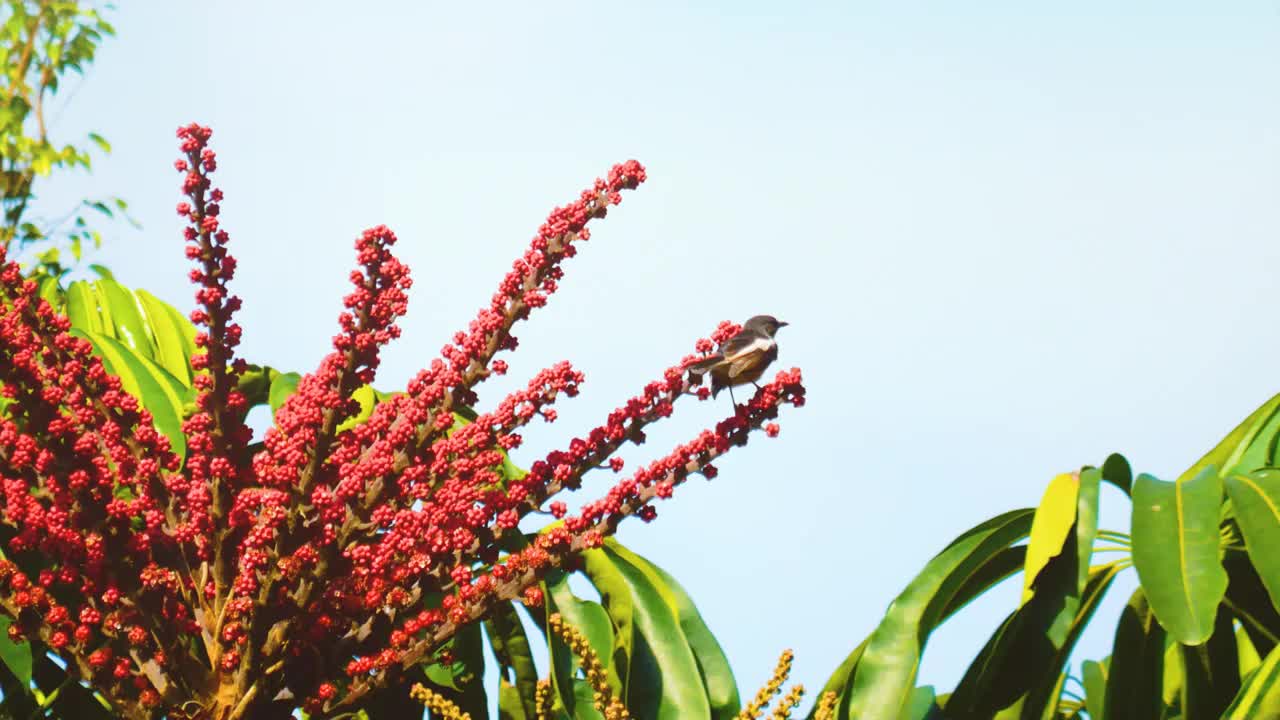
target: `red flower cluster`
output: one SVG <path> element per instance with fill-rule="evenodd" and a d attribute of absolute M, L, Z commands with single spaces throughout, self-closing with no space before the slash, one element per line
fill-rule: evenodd
<path fill-rule="evenodd" d="M 583 550 L 598 546 L 628 515 L 653 520 L 655 499 L 667 499 L 689 475 L 715 476 L 712 461 L 759 429 L 776 436 L 779 407 L 804 402 L 799 370 L 782 371 L 723 422 L 620 481 L 573 516 L 555 495 L 578 488 L 593 469 L 623 470 L 617 451 L 625 444 L 644 442 L 646 426 L 672 414 L 679 399 L 707 395 L 686 381 L 684 367 L 738 330 L 728 322 L 585 435 L 518 472 L 505 455 L 522 443 L 521 429 L 536 417 L 552 423 L 558 397 L 576 395 L 584 377 L 565 361 L 544 370 L 485 412 L 474 413 L 479 382 L 508 368 L 496 355 L 517 348 L 512 326 L 546 303 L 563 277 L 562 265 L 589 236 L 587 226 L 646 178 L 635 161 L 619 164 L 572 203 L 553 212 L 482 310 L 403 391 L 385 398 L 362 423 L 346 423 L 360 410 L 352 394 L 374 380 L 381 348 L 400 334 L 395 322 L 407 309 L 408 269 L 390 253 L 397 237 L 385 227 L 371 228 L 356 241 L 358 264 L 331 351 L 280 408 L 261 445 L 254 446 L 244 420 L 250 402 L 238 387 L 248 365 L 234 354 L 242 332 L 232 319 L 241 302 L 227 291 L 236 269 L 219 218 L 222 193 L 209 182 L 216 165 L 208 128 L 192 125 L 180 129 L 187 255 L 198 264 L 190 277 L 197 285 L 196 408 L 183 425 L 189 451 L 183 464 L 156 430 L 148 413 L 103 366 L 11 261 L 0 270 L 0 496 L 11 561 L 0 562 L 0 610 L 17 619 L 11 632 L 39 636 L 107 694 L 125 717 L 149 717 L 155 708 L 201 707 L 215 716 L 242 717 L 253 707 L 292 702 L 317 712 L 348 705 L 404 667 L 432 656 L 459 628 L 504 601 L 542 602 L 539 579 Z M 530 538 L 517 531 L 523 518 L 542 510 L 561 521 Z"/>

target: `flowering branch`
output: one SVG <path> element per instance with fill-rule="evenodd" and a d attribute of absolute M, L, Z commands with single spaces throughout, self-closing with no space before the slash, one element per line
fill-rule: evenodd
<path fill-rule="evenodd" d="M 655 518 L 655 504 L 691 476 L 715 477 L 714 461 L 758 430 L 776 436 L 779 408 L 805 402 L 799 370 L 781 371 L 730 417 L 629 475 L 571 516 L 559 493 L 581 489 L 594 469 L 623 470 L 617 452 L 627 443 L 644 443 L 647 427 L 669 416 L 685 396 L 708 401 L 708 391 L 687 381 L 685 369 L 739 329 L 728 322 L 583 436 L 532 464 L 527 473 L 512 472 L 507 457 L 531 421 L 555 422 L 557 401 L 578 394 L 585 376 L 567 362 L 555 363 L 483 412 L 473 412 L 480 382 L 509 368 L 496 354 L 517 348 L 513 327 L 547 302 L 564 276 L 563 265 L 589 237 L 588 226 L 646 178 L 634 160 L 616 166 L 570 204 L 554 210 L 479 313 L 403 391 L 382 401 L 358 424 L 353 394 L 374 381 L 382 348 L 401 333 L 395 322 L 406 313 L 410 271 L 391 253 L 397 237 L 383 225 L 368 229 L 356 241 L 357 262 L 331 351 L 278 409 L 261 445 L 254 448 L 245 420 L 249 399 L 237 388 L 247 364 L 235 354 L 243 332 L 233 319 L 241 304 L 228 288 L 237 268 L 220 221 L 223 195 L 209 180 L 217 165 L 207 127 L 180 128 L 184 231 L 196 292 L 195 410 L 182 424 L 188 452 L 184 464 L 154 426 L 151 415 L 93 355 L 93 350 L 0 253 L 0 446 L 0 515 L 11 560 L 0 562 L 0 611 L 17 619 L 11 632 L 43 640 L 126 717 L 179 716 L 235 720 L 303 708 L 319 718 L 339 711 L 417 663 L 430 662 L 457 631 L 506 602 L 542 603 L 539 581 L 586 549 L 599 547 L 626 517 Z M 560 521 L 528 540 L 518 530 L 523 519 L 547 511 Z"/>

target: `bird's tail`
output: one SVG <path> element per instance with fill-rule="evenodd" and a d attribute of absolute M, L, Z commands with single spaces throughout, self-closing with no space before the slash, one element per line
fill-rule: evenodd
<path fill-rule="evenodd" d="M 685 366 L 686 370 L 696 377 L 700 378 L 712 368 L 724 359 L 722 355 L 718 353 Z"/>

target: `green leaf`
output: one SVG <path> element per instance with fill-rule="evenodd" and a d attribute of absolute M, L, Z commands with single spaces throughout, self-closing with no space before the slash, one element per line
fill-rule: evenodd
<path fill-rule="evenodd" d="M 696 659 L 682 630 L 677 615 L 659 587 L 650 576 L 606 545 L 598 551 L 613 563 L 623 583 L 627 586 L 634 603 L 634 643 L 630 671 L 625 684 L 626 696 L 622 701 L 637 717 L 653 717 L 659 720 L 694 720 L 711 717 L 710 707 L 701 679 Z"/>
<path fill-rule="evenodd" d="M 484 624 L 494 656 L 498 664 L 500 677 L 499 706 L 500 717 L 515 720 L 534 720 L 536 714 L 535 697 L 538 674 L 532 655 L 530 644 L 514 605 L 510 603 L 504 603 L 497 608 Z M 514 686 L 508 679 L 509 675 L 514 681 Z"/>
<path fill-rule="evenodd" d="M 1116 629 L 1106 690 L 1104 717 L 1125 720 L 1160 720 L 1163 705 L 1161 692 L 1164 675 L 1166 633 L 1150 610 L 1144 591 L 1140 588 L 1134 592 L 1122 613 Z"/>
<path fill-rule="evenodd" d="M 1244 684 L 1223 716 L 1227 720 L 1257 720 L 1263 718 L 1280 717 L 1280 647 L 1272 651 Z"/>
<path fill-rule="evenodd" d="M 730 720 L 736 716 L 741 703 L 732 670 L 722 648 L 706 624 L 690 597 L 674 578 L 651 562 L 626 548 L 611 537 L 605 541 L 609 549 L 647 574 L 675 612 L 685 637 L 695 657 L 714 720 Z"/>
<path fill-rule="evenodd" d="M 1085 704 L 1091 720 L 1105 720 L 1105 698 L 1107 690 L 1108 670 L 1107 663 L 1087 660 L 1082 663 L 1082 681 L 1085 691 Z"/>
<path fill-rule="evenodd" d="M 938 704 L 935 689 L 931 686 L 923 686 L 914 689 L 900 720 L 944 720 L 944 715 Z"/>
<path fill-rule="evenodd" d="M 1229 581 L 1223 603 L 1241 623 L 1257 652 L 1264 656 L 1280 643 L 1280 615 L 1271 601 L 1261 579 L 1245 551 L 1234 548 L 1227 548 L 1222 555 L 1223 566 L 1227 572 Z"/>
<path fill-rule="evenodd" d="M 70 284 L 66 291 L 67 305 L 66 313 L 73 327 L 96 334 L 102 334 L 106 333 L 104 323 L 98 309 L 98 300 L 97 293 L 90 284 L 83 281 L 78 281 Z"/>
<path fill-rule="evenodd" d="M 1226 592 L 1227 576 L 1220 561 L 1218 524 L 1222 494 L 1222 483 L 1214 466 L 1209 464 L 1192 479 L 1180 479 L 1175 483 L 1163 482 L 1147 474 L 1138 476 L 1133 489 L 1132 526 L 1132 551 L 1133 561 L 1151 607 L 1157 618 L 1173 639 L 1187 645 L 1204 643 L 1213 632 L 1215 610 Z"/>
<path fill-rule="evenodd" d="M 93 346 L 94 352 L 102 361 L 106 370 L 120 379 L 124 390 L 134 397 L 152 414 L 155 427 L 162 434 L 169 439 L 172 451 L 180 457 L 185 457 L 185 435 L 182 429 L 183 406 L 186 390 L 178 381 L 152 362 L 111 337 L 73 329 L 72 334 L 87 339 Z"/>
<path fill-rule="evenodd" d="M 145 358 L 152 360 L 155 356 L 155 347 L 146 323 L 144 322 L 134 294 L 113 280 L 100 279 L 93 283 L 98 292 L 100 302 L 99 307 L 101 312 L 109 314 L 113 328 L 104 328 L 104 334 L 110 335 L 119 340 Z"/>
<path fill-rule="evenodd" d="M 1029 692 L 1021 710 L 1021 720 L 1051 720 L 1056 712 L 1065 675 L 1064 671 L 1077 641 L 1086 628 L 1121 569 L 1119 565 L 1113 563 L 1092 569 L 1086 586 L 1081 596 L 1074 620 L 1071 624 L 1065 638 L 1058 647 L 1055 656 L 1044 670 L 1040 683 Z"/>
<path fill-rule="evenodd" d="M 1233 506 L 1236 518 L 1244 537 L 1249 556 L 1275 607 L 1280 608 L 1280 553 L 1275 552 L 1280 546 L 1280 470 L 1264 469 L 1246 475 L 1240 474 L 1228 476 L 1225 481 L 1226 490 Z"/>
<path fill-rule="evenodd" d="M 301 374 L 294 372 L 278 374 L 272 381 L 269 393 L 269 404 L 274 415 L 284 403 L 287 398 L 294 393 L 301 378 Z"/>
<path fill-rule="evenodd" d="M 19 644 L 9 639 L 8 631 L 13 619 L 6 616 L 0 615 L 0 659 L 14 676 L 24 689 L 31 686 L 33 669 L 31 649 L 30 644 L 25 642 Z"/>
<path fill-rule="evenodd" d="M 115 280 L 113 273 L 105 266 L 98 264 L 90 264 L 88 267 L 102 279 Z"/>
<path fill-rule="evenodd" d="M 620 697 L 624 694 L 624 687 L 615 667 L 608 660 L 615 642 L 609 614 L 601 604 L 580 599 L 568 588 L 568 575 L 563 575 L 553 581 L 549 580 L 544 584 L 546 620 L 554 613 L 559 612 L 565 622 L 582 634 L 605 665 L 611 690 Z M 590 700 L 580 708 L 575 691 L 575 674 L 582 664 L 558 635 L 548 632 L 548 649 L 552 667 L 551 677 L 554 690 L 564 710 L 572 717 L 598 717 L 599 713 L 592 709 Z"/>
<path fill-rule="evenodd" d="M 1179 480 L 1189 480 L 1200 475 L 1205 469 L 1211 466 L 1218 468 L 1221 477 L 1236 473 L 1247 473 L 1267 466 L 1276 465 L 1276 438 L 1280 431 L 1280 394 L 1274 396 L 1248 417 L 1214 448 L 1180 476 Z"/>
<path fill-rule="evenodd" d="M 1126 458 L 1117 452 L 1107 457 L 1102 466 L 1101 471 L 1103 480 L 1112 484 L 1123 491 L 1127 495 L 1131 494 L 1132 478 L 1132 472 L 1131 467 Z"/>
<path fill-rule="evenodd" d="M 425 665 L 426 685 L 457 705 L 462 711 L 478 718 L 488 716 L 488 704 L 483 681 L 484 661 L 481 623 L 470 623 L 459 630 L 446 646 L 453 652 L 454 662 L 449 668 L 438 664 Z M 402 715 L 386 715 L 383 717 L 402 717 Z"/>
<path fill-rule="evenodd" d="M 195 342 L 196 328 L 174 308 L 144 290 L 139 290 L 135 293 L 146 316 L 146 322 L 154 339 L 155 353 L 154 360 L 185 386 L 192 387 L 193 374 L 190 361 L 196 349 Z"/>
<path fill-rule="evenodd" d="M 1186 720 L 1218 720 L 1241 687 L 1233 621 L 1227 609 L 1221 608 L 1215 617 L 1214 631 L 1208 641 L 1194 646 L 1182 645 L 1181 650 L 1183 662 L 1184 680 L 1181 696 L 1181 709 Z"/>
<path fill-rule="evenodd" d="M 896 718 L 910 701 L 921 655 L 928 637 L 942 619 L 942 611 L 951 604 L 958 589 L 992 557 L 1029 534 L 1034 511 L 1023 509 L 1001 515 L 966 532 L 928 563 L 925 568 L 891 604 L 885 618 L 871 635 L 853 678 L 847 717 L 874 720 L 878 718 Z"/>

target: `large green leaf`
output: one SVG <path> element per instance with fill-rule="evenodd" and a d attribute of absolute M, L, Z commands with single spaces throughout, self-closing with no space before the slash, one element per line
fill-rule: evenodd
<path fill-rule="evenodd" d="M 1184 644 L 1195 645 L 1206 641 L 1212 633 L 1216 608 L 1226 592 L 1227 576 L 1220 561 L 1218 524 L 1222 495 L 1222 483 L 1214 466 L 1208 465 L 1191 479 L 1182 478 L 1175 483 L 1163 482 L 1147 474 L 1138 476 L 1133 488 L 1132 529 L 1132 554 L 1135 567 L 1156 617 L 1174 639 Z"/>
<path fill-rule="evenodd" d="M 1181 695 L 1181 710 L 1186 720 L 1218 720 L 1240 689 L 1241 682 L 1233 621 L 1230 614 L 1224 607 L 1216 613 L 1213 633 L 1207 642 L 1196 645 L 1181 645 L 1184 679 Z"/>
<path fill-rule="evenodd" d="M 675 610 L 662 589 L 649 574 L 607 546 L 597 551 L 616 568 L 617 574 L 632 598 L 634 611 L 634 632 L 631 663 L 625 682 L 625 703 L 636 717 L 667 720 L 711 718 L 711 710 L 695 656 L 682 630 Z"/>
<path fill-rule="evenodd" d="M 297 386 L 301 378 L 301 374 L 294 372 L 288 373 L 279 373 L 272 379 L 269 392 L 269 403 L 273 416 L 290 396 L 296 392 Z"/>
<path fill-rule="evenodd" d="M 675 612 L 686 640 L 695 657 L 714 720 L 729 720 L 737 715 L 740 704 L 738 690 L 731 668 L 722 648 L 702 618 L 688 594 L 673 577 L 648 560 L 631 551 L 612 538 L 605 542 L 608 549 L 644 572 L 658 589 Z"/>
<path fill-rule="evenodd" d="M 1249 556 L 1275 607 L 1280 607 L 1280 550 L 1280 470 L 1266 469 L 1246 474 L 1229 475 L 1225 480 L 1225 487 L 1234 509 L 1236 518 L 1244 537 Z"/>
<path fill-rule="evenodd" d="M 1166 634 L 1149 608 L 1144 591 L 1140 588 L 1134 592 L 1122 613 L 1116 629 L 1106 689 L 1105 708 L 1101 716 L 1115 720 L 1159 720 L 1163 707 L 1161 691 L 1164 675 Z"/>
<path fill-rule="evenodd" d="M 1022 509 L 1001 515 L 966 532 L 928 563 L 924 569 L 891 604 L 885 618 L 871 635 L 852 679 L 847 717 L 863 720 L 896 719 L 910 701 L 921 655 L 928 637 L 943 618 L 943 610 L 951 605 L 959 588 L 992 557 L 1029 534 L 1034 510 Z"/>
<path fill-rule="evenodd" d="M 1217 468 L 1222 477 L 1236 473 L 1248 473 L 1263 467 L 1275 465 L 1277 447 L 1276 439 L 1280 429 L 1280 393 L 1270 399 L 1241 423 L 1213 449 L 1180 476 L 1179 480 L 1190 480 L 1210 466 Z"/>
<path fill-rule="evenodd" d="M 1270 653 L 1244 684 L 1223 716 L 1227 720 L 1254 720 L 1280 717 L 1280 647 Z"/>
<path fill-rule="evenodd" d="M 144 290 L 135 290 L 135 292 L 153 338 L 156 362 L 187 386 L 192 385 L 192 372 L 190 360 L 196 349 L 194 342 L 196 328 L 174 308 Z"/>
<path fill-rule="evenodd" d="M 113 338 L 73 328 L 72 333 L 89 341 L 108 372 L 120 378 L 124 390 L 137 399 L 152 415 L 156 429 L 169 439 L 172 451 L 180 457 L 185 457 L 185 435 L 182 429 L 183 407 L 188 391 L 176 379 L 154 363 Z"/>

